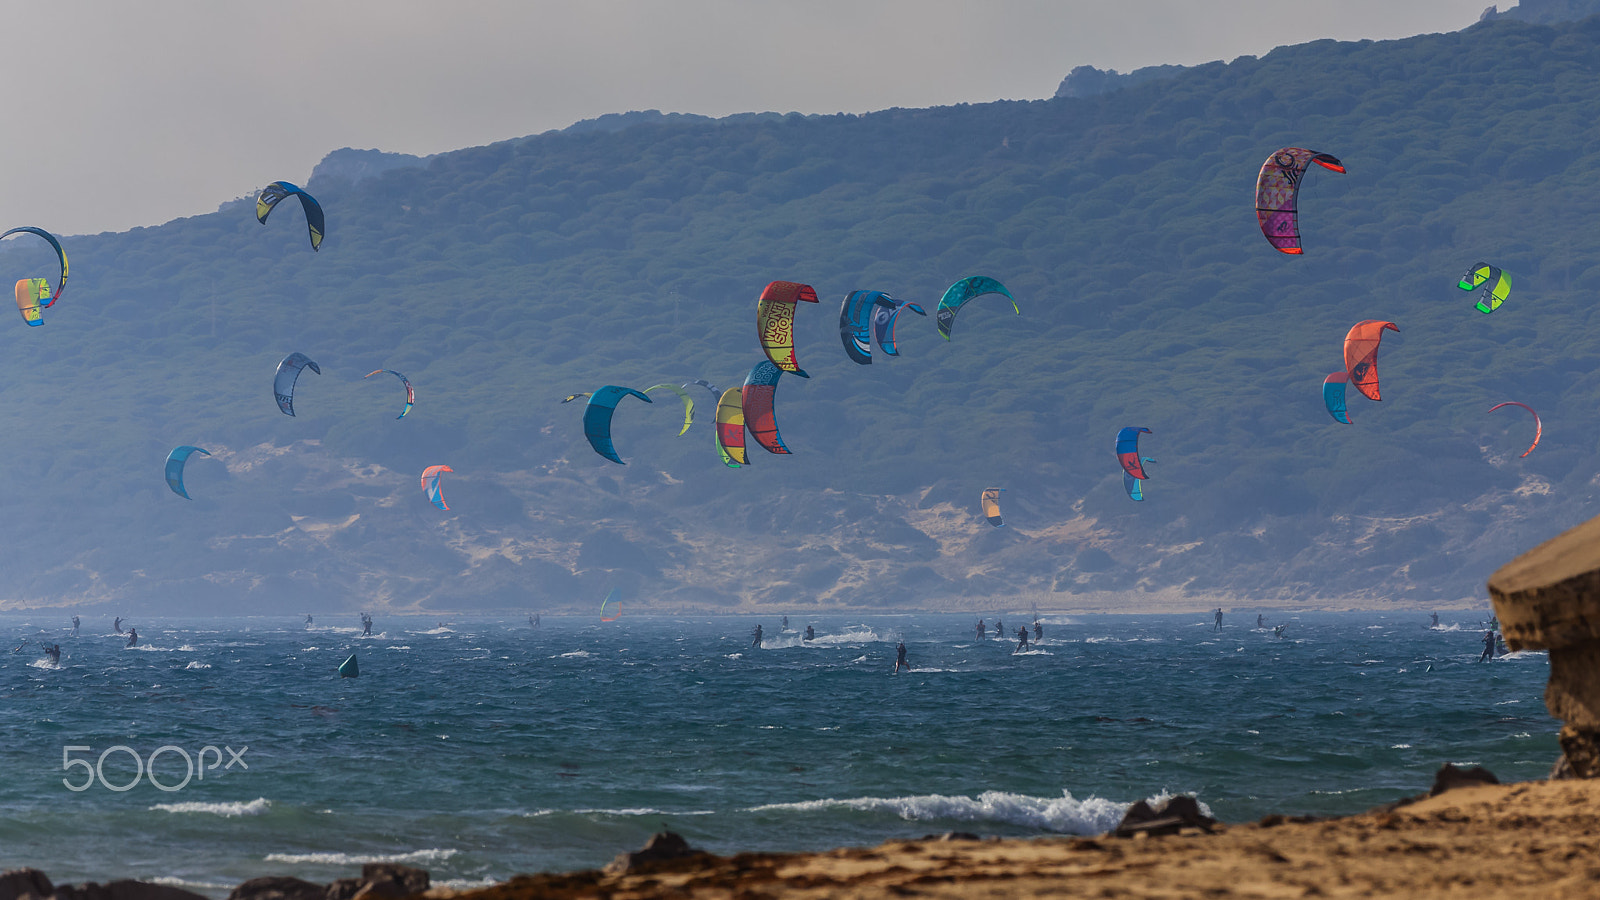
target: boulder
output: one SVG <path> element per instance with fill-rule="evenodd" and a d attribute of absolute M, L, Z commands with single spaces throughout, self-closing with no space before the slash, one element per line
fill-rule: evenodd
<path fill-rule="evenodd" d="M 149 883 L 133 880 L 116 880 L 103 885 L 91 881 L 80 886 L 68 885 L 57 886 L 54 893 L 55 900 L 207 900 L 203 895 L 167 885 Z"/>
<path fill-rule="evenodd" d="M 1500 784 L 1498 778 L 1491 772 L 1483 767 L 1460 768 L 1450 763 L 1445 763 L 1436 774 L 1435 780 L 1428 796 L 1436 796 L 1453 789 L 1483 784 Z"/>
<path fill-rule="evenodd" d="M 327 890 L 325 886 L 287 876 L 264 876 L 248 880 L 237 886 L 229 895 L 227 900 L 324 900 Z"/>
<path fill-rule="evenodd" d="M 0 873 L 0 900 L 17 900 L 31 895 L 37 898 L 45 898 L 54 893 L 54 888 L 49 878 L 40 870 L 28 868 L 10 870 Z"/>
<path fill-rule="evenodd" d="M 1143 800 L 1137 802 L 1130 807 L 1112 834 L 1118 837 L 1130 837 L 1138 833 L 1157 835 L 1174 834 L 1187 827 L 1197 827 L 1209 832 L 1218 824 L 1216 820 L 1204 814 L 1195 798 L 1186 794 L 1171 798 L 1159 807 L 1155 807 Z"/>
<path fill-rule="evenodd" d="M 647 865 L 664 861 L 706 857 L 711 855 L 690 847 L 684 838 L 672 832 L 661 832 L 652 836 L 640 851 L 620 853 L 604 870 L 607 874 L 616 875 L 632 873 Z"/>
<path fill-rule="evenodd" d="M 1549 713 L 1563 721 L 1558 738 L 1573 775 L 1586 778 L 1600 776 L 1600 516 L 1533 548 L 1499 569 L 1489 579 L 1488 590 L 1509 650 L 1542 649 L 1550 651 L 1550 676 L 1544 696 Z"/>

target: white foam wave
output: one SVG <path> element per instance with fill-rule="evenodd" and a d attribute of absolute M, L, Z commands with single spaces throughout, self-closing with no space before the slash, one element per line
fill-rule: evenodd
<path fill-rule="evenodd" d="M 210 669 L 211 665 L 210 664 L 197 661 L 191 661 L 183 668 L 187 670 L 195 670 Z"/>
<path fill-rule="evenodd" d="M 265 798 L 245 802 L 184 802 L 154 805 L 148 809 L 165 811 L 171 813 L 201 813 L 229 817 L 252 816 L 264 813 L 271 807 L 271 801 Z"/>
<path fill-rule="evenodd" d="M 235 885 L 228 883 L 218 883 L 198 881 L 192 881 L 170 876 L 156 876 L 139 880 L 151 883 L 172 886 L 189 889 L 231 890 Z"/>
<path fill-rule="evenodd" d="M 1445 625 L 1431 626 L 1427 629 L 1436 632 L 1458 632 L 1464 630 L 1461 624 L 1456 623 Z"/>
<path fill-rule="evenodd" d="M 589 652 L 581 650 L 577 650 L 561 654 L 551 658 L 586 658 L 592 655 Z"/>
<path fill-rule="evenodd" d="M 1041 624 L 1048 625 L 1077 625 L 1081 623 L 1072 617 L 1060 615 L 1048 615 L 1040 617 L 1037 621 Z"/>
<path fill-rule="evenodd" d="M 442 887 L 457 891 L 491 887 L 501 883 L 492 877 L 486 876 L 480 879 L 431 879 L 431 885 L 435 887 Z"/>
<path fill-rule="evenodd" d="M 126 647 L 123 649 L 151 652 L 194 652 L 195 648 L 187 644 L 184 644 L 177 647 L 163 647 L 150 644 L 140 644 L 132 647 Z"/>
<path fill-rule="evenodd" d="M 341 866 L 362 865 L 370 863 L 414 863 L 444 861 L 459 853 L 454 849 L 427 849 L 395 854 L 368 854 L 333 852 L 323 852 L 299 854 L 273 853 L 264 857 L 264 861 L 297 864 L 317 864 Z"/>
<path fill-rule="evenodd" d="M 442 626 L 436 628 L 420 631 L 409 631 L 406 633 L 414 634 L 431 635 L 452 634 L 456 633 L 454 629 Z"/>
<path fill-rule="evenodd" d="M 865 625 L 848 627 L 841 632 L 830 634 L 817 634 L 813 640 L 798 642 L 804 645 L 813 646 L 831 646 L 893 641 L 897 639 L 888 633 L 881 633 Z"/>
<path fill-rule="evenodd" d="M 908 821 L 933 821 L 988 822 L 1026 827 L 1060 833 L 1087 835 L 1103 833 L 1115 828 L 1130 805 L 1095 797 L 1079 801 L 1065 790 L 1060 798 L 1038 797 L 1000 791 L 986 791 L 976 797 L 937 795 L 923 795 L 883 798 L 866 797 L 843 799 L 827 799 L 765 805 L 749 808 L 747 812 L 824 812 L 841 809 L 890 814 Z M 1151 798 L 1153 802 L 1164 802 L 1168 795 Z M 1209 816 L 1211 811 L 1202 803 L 1201 809 Z"/>
<path fill-rule="evenodd" d="M 1017 651 L 1012 654 L 1014 656 L 1048 656 L 1054 654 L 1045 650 L 1032 649 L 1034 650 Z"/>
<path fill-rule="evenodd" d="M 47 659 L 38 659 L 27 663 L 30 667 L 47 670 L 59 670 L 62 668 L 59 664 Z"/>
<path fill-rule="evenodd" d="M 930 667 L 928 668 L 907 668 L 908 673 L 933 673 L 956 672 L 959 670 L 951 669 Z"/>
<path fill-rule="evenodd" d="M 385 648 L 391 650 L 411 650 L 412 648 L 407 645 L 392 645 Z"/>
<path fill-rule="evenodd" d="M 358 633 L 363 629 L 353 626 L 322 626 L 313 625 L 305 627 L 305 631 L 316 632 L 341 633 Z"/>

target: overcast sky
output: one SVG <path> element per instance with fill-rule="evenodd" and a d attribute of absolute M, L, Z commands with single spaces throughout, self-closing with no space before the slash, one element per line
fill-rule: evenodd
<path fill-rule="evenodd" d="M 650 108 L 715 115 L 747 111 L 827 113 L 1049 97 L 1070 68 L 1085 64 L 1125 71 L 1146 65 L 1227 60 L 1317 38 L 1381 39 L 1460 29 L 1475 21 L 1486 0 L 1344 0 L 1288 4 L 1255 0 L 831 0 L 825 2 L 540 0 L 425 0 L 227 2 L 184 0 L 0 0 L 0 34 L 6 34 L 8 79 L 0 100 L 0 228 L 28 224 L 67 234 L 126 229 L 205 212 L 278 178 L 301 183 L 326 152 L 345 146 L 427 154 L 559 128 L 600 114 Z"/>

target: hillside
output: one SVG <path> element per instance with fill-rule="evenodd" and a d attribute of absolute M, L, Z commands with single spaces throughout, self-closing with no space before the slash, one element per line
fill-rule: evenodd
<path fill-rule="evenodd" d="M 3 603 L 153 612 L 392 608 L 590 609 L 611 585 L 656 608 L 1013 607 L 1454 602 L 1480 597 L 1486 574 L 1515 551 L 1594 513 L 1600 376 L 1592 293 L 1600 278 L 1600 20 L 1555 28 L 1505 20 L 1396 42 L 1309 43 L 1087 97 L 832 116 L 646 117 L 409 160 L 347 154 L 308 183 L 328 212 L 328 238 L 314 255 L 291 200 L 262 228 L 247 199 L 151 229 L 67 238 L 72 281 L 40 329 L 13 324 L 0 371 L 13 428 L 0 437 L 10 464 Z M 677 401 L 620 406 L 613 431 L 626 467 L 596 457 L 581 437 L 581 408 L 559 398 L 604 384 L 737 383 L 758 359 L 753 301 L 770 279 L 808 281 L 825 299 L 798 312 L 797 352 L 811 379 L 784 378 L 776 397 L 789 456 L 727 470 L 712 449 L 709 394 L 684 438 Z M 964 311 L 948 344 L 926 318 L 901 325 L 902 357 L 855 366 L 838 343 L 837 303 L 852 288 L 876 288 L 932 306 L 949 282 L 976 272 L 1000 277 L 1019 299 L 1021 319 L 990 297 Z M 1306 256 L 1274 254 L 1259 234 L 1249 200 L 1260 161 L 1285 144 L 1335 153 L 1350 173 L 1312 172 L 1301 197 Z M 1380 354 L 1384 402 L 1351 397 L 1353 426 L 1331 422 L 1318 393 L 1351 323 L 1376 316 L 1400 323 Z M 1124 496 L 1111 442 L 1125 424 L 1147 425 L 1154 472 L 1144 504 Z M 1453 284 L 1480 257 L 1514 274 L 1512 300 L 1486 317 Z M 269 394 L 276 361 L 299 349 L 324 368 L 301 379 L 295 419 L 280 415 Z M 214 452 L 189 464 L 190 503 L 169 493 L 159 474 L 167 450 L 187 442 Z M 7 241 L 5 272 L 53 275 L 40 243 Z M 1519 410 L 1484 413 L 1502 399 L 1533 404 L 1546 423 L 1540 449 L 1520 460 L 1531 427 Z M 980 489 L 1004 485 L 1007 528 L 990 529 L 976 511 Z M 448 514 L 426 503 L 417 474 L 445 462 Z M 417 409 L 398 422 L 399 384 L 362 374 L 398 368 L 417 386 Z"/>

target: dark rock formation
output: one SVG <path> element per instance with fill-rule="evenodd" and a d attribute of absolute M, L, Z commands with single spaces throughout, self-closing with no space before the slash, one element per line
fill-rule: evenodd
<path fill-rule="evenodd" d="M 265 876 L 248 880 L 237 886 L 229 895 L 227 900 L 324 900 L 327 890 L 325 886 L 288 876 Z"/>
<path fill-rule="evenodd" d="M 202 895 L 175 887 L 132 880 L 116 880 L 103 885 L 91 881 L 80 886 L 66 885 L 56 886 L 52 900 L 208 900 Z"/>
<path fill-rule="evenodd" d="M 1485 768 L 1480 766 L 1469 768 L 1459 768 L 1447 762 L 1437 771 L 1434 783 L 1427 796 L 1437 796 L 1449 790 L 1483 784 L 1500 784 L 1498 778 Z"/>
<path fill-rule="evenodd" d="M 1187 827 L 1197 827 L 1209 832 L 1218 824 L 1216 820 L 1203 814 L 1195 797 L 1180 795 L 1170 799 L 1159 807 L 1152 807 L 1147 801 L 1141 800 L 1131 806 L 1112 834 L 1118 837 L 1128 837 L 1141 832 L 1153 835 L 1173 834 Z"/>
<path fill-rule="evenodd" d="M 25 897 L 45 898 L 54 894 L 54 888 L 49 878 L 40 870 L 29 868 L 8 870 L 0 874 L 0 900 L 18 900 Z"/>
<path fill-rule="evenodd" d="M 710 854 L 694 849 L 680 836 L 671 832 L 662 832 L 652 836 L 641 851 L 620 853 L 604 870 L 607 874 L 616 875 L 632 873 L 646 866 L 666 861 L 708 858 Z"/>

